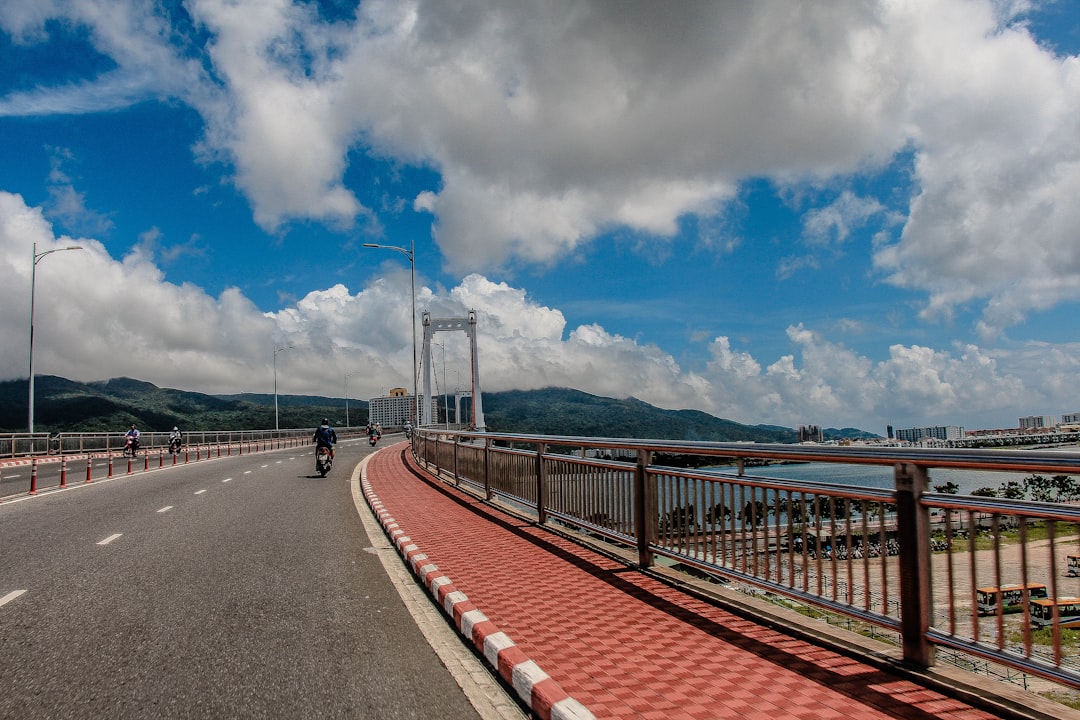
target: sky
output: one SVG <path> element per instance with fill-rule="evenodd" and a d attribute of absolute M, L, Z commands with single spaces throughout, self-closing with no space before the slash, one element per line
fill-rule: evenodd
<path fill-rule="evenodd" d="M 368 243 L 414 250 L 417 317 L 455 318 L 476 310 L 481 388 L 486 391 L 564 387 L 756 424 L 855 427 L 884 435 L 887 427 L 1016 428 L 1020 416 L 1080 413 L 1080 241 L 1080 4 L 1065 0 L 838 0 L 829 3 L 593 0 L 504 3 L 497 0 L 4 0 L 0 16 L 0 381 L 28 377 L 30 294 L 34 294 L 34 372 L 91 382 L 125 375 L 169 388 L 233 394 L 278 392 L 369 399 L 412 384 L 410 259 L 403 251 L 363 247 Z M 438 393 L 469 387 L 468 338 L 461 332 L 436 334 L 431 363 Z"/>

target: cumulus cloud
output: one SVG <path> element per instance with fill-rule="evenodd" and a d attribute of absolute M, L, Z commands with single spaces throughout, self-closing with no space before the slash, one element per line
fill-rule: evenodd
<path fill-rule="evenodd" d="M 0 191 L 0 303 L 0 332 L 11 341 L 0 346 L 3 379 L 25 377 L 30 284 L 31 244 L 40 252 L 78 244 L 84 250 L 51 254 L 38 265 L 35 316 L 35 365 L 37 372 L 87 381 L 127 375 L 165 386 L 224 393 L 273 391 L 274 347 L 290 347 L 277 355 L 280 392 L 340 396 L 348 373 L 350 397 L 364 399 L 384 394 L 393 386 L 411 387 L 412 356 L 410 278 L 396 263 L 355 292 L 342 285 L 311 292 L 291 306 L 274 313 L 262 313 L 236 288 L 213 298 L 197 287 L 169 282 L 150 254 L 139 249 L 117 260 L 96 239 L 56 236 L 40 208 L 28 207 L 20 196 Z M 634 397 L 669 409 L 694 408 L 742 422 L 788 425 L 828 422 L 883 432 L 885 424 L 919 424 L 927 417 L 977 419 L 994 426 L 1010 426 L 1032 406 L 1051 405 L 1071 389 L 1080 366 L 1080 345 L 1031 344 L 1012 350 L 988 350 L 972 345 L 944 350 L 912 345 L 892 345 L 887 359 L 877 362 L 798 324 L 787 329 L 792 353 L 773 359 L 757 359 L 721 335 L 710 343 L 710 361 L 699 371 L 685 369 L 663 349 L 615 334 L 594 323 L 569 328 L 562 311 L 531 301 L 526 290 L 473 273 L 445 292 L 419 286 L 416 305 L 436 317 L 465 317 L 471 309 L 477 312 L 481 384 L 485 391 L 566 386 L 605 396 Z M 431 359 L 438 393 L 469 384 L 469 348 L 464 333 L 440 334 Z"/>
<path fill-rule="evenodd" d="M 521 264 L 551 265 L 607 230 L 624 226 L 659 239 L 675 236 L 681 216 L 715 217 L 735 198 L 745 178 L 768 178 L 780 185 L 833 182 L 886 167 L 902 152 L 911 155 L 915 191 L 899 238 L 877 244 L 875 265 L 888 282 L 923 293 L 925 318 L 947 317 L 959 306 L 982 303 L 981 331 L 987 338 L 1034 312 L 1080 297 L 1080 246 L 1072 237 L 1080 211 L 1072 200 L 1080 189 L 1080 59 L 1055 55 L 1030 37 L 1022 21 L 1031 3 L 949 0 L 927 5 L 866 0 L 799 4 L 770 0 L 750 4 L 557 1 L 537 5 L 471 0 L 451 4 L 429 0 L 363 2 L 353 14 L 330 19 L 309 2 L 194 0 L 170 11 L 117 0 L 21 0 L 0 8 L 0 25 L 22 43 L 42 42 L 50 18 L 64 18 L 85 29 L 95 50 L 116 65 L 82 81 L 0 98 L 0 115 L 99 110 L 149 98 L 176 97 L 198 109 L 206 122 L 200 157 L 226 163 L 262 227 L 275 232 L 288 220 L 313 218 L 342 228 L 371 213 L 342 181 L 350 154 L 357 151 L 438 170 L 442 186 L 413 197 L 414 208 L 432 213 L 439 242 L 453 272 L 489 271 Z M 836 242 L 880 209 L 871 198 L 845 194 L 843 203 L 807 212 L 806 238 Z M 780 278 L 814 262 L 794 255 L 781 262 Z"/>
<path fill-rule="evenodd" d="M 205 134 L 195 151 L 203 162 L 221 163 L 269 233 L 306 218 L 345 228 L 371 213 L 343 181 L 352 153 L 434 169 L 441 184 L 410 199 L 415 209 L 430 213 L 444 257 L 463 280 L 448 292 L 421 288 L 420 304 L 438 315 L 481 312 L 484 383 L 490 389 L 555 384 L 615 395 L 633 394 L 664 407 L 691 406 L 741 420 L 795 424 L 830 417 L 872 427 L 951 414 L 1002 418 L 1059 398 L 1075 368 L 1076 348 L 1039 344 L 992 347 L 1004 330 L 1037 311 L 1080 299 L 1080 206 L 1080 58 L 1058 56 L 1031 37 L 1021 21 L 1029 2 L 948 0 L 927 4 L 851 0 L 829 3 L 611 2 L 582 0 L 513 5 L 489 0 L 369 0 L 349 16 L 328 19 L 314 4 L 275 0 L 195 0 L 172 6 L 121 0 L 14 0 L 0 4 L 0 27 L 20 44 L 45 43 L 53 32 L 81 33 L 98 59 L 82 78 L 0 97 L 0 117 L 95 112 L 152 100 L 179 100 L 201 113 Z M 48 248 L 70 243 L 48 224 L 68 220 L 84 251 L 49 258 L 39 281 L 42 371 L 89 379 L 128 373 L 164 384 L 226 391 L 267 388 L 274 344 L 295 346 L 278 358 L 288 391 L 325 393 L 358 367 L 357 392 L 375 394 L 391 384 L 409 385 L 408 276 L 392 267 L 365 288 L 318 288 L 276 313 L 264 314 L 235 288 L 213 298 L 197 287 L 170 283 L 155 262 L 156 237 L 148 236 L 129 256 L 114 260 L 92 236 L 106 227 L 75 223 L 95 219 L 61 171 L 46 215 L 14 195 L 0 194 L 5 336 L 20 337 L 29 280 L 29 240 Z M 560 310 L 535 304 L 524 290 L 487 278 L 508 267 L 553 265 L 611 229 L 629 228 L 660 242 L 675 236 L 685 215 L 721 219 L 749 178 L 763 178 L 783 192 L 828 188 L 837 199 L 824 207 L 803 207 L 802 234 L 779 253 L 778 277 L 820 266 L 811 250 L 847 248 L 856 232 L 878 224 L 871 252 L 878 277 L 920 295 L 924 321 L 948 320 L 959 308 L 976 306 L 982 347 L 894 344 L 885 359 L 872 360 L 800 324 L 789 327 L 790 354 L 756 359 L 720 335 L 711 344 L 708 364 L 690 371 L 661 349 L 588 324 L 569 329 Z M 910 165 L 912 198 L 885 198 L 847 188 L 899 164 Z M 13 377 L 23 357 L 17 343 L 4 343 L 0 356 Z M 461 343 L 445 342 L 448 362 L 461 362 Z"/>

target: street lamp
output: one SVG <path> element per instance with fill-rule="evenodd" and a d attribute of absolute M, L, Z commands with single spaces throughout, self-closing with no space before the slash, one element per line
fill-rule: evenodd
<path fill-rule="evenodd" d="M 352 427 L 351 426 L 349 418 L 348 391 L 348 377 L 359 374 L 363 371 L 356 371 L 354 372 L 345 374 L 344 383 L 345 402 L 346 418 L 346 428 Z"/>
<path fill-rule="evenodd" d="M 69 250 L 82 250 L 82 246 L 71 246 L 44 251 L 39 254 L 36 250 L 36 241 L 32 247 L 32 259 L 29 337 L 29 398 L 28 421 L 29 433 L 34 434 L 34 379 L 33 356 L 34 322 L 34 302 L 36 275 L 36 265 L 46 256 L 54 252 Z"/>
<path fill-rule="evenodd" d="M 418 391 L 417 386 L 417 357 L 416 334 L 416 303 L 415 280 L 415 241 L 411 241 L 409 250 L 402 247 L 368 243 L 364 243 L 362 247 L 393 250 L 400 253 L 407 257 L 410 263 L 411 279 L 412 311 L 412 354 L 413 358 L 412 367 L 414 391 L 414 419 L 417 425 L 420 424 Z"/>
<path fill-rule="evenodd" d="M 277 381 L 276 358 L 278 353 L 293 347 L 292 345 L 280 346 L 275 345 L 273 353 L 274 388 L 275 427 L 275 431 L 279 431 L 278 400 L 278 386 Z"/>

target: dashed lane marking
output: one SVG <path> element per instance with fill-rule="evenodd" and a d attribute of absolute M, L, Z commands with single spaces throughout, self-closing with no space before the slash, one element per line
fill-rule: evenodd
<path fill-rule="evenodd" d="M 102 540 L 97 543 L 99 545 L 107 545 L 109 544 L 118 538 L 122 536 L 122 533 L 115 533 Z"/>
<path fill-rule="evenodd" d="M 195 491 L 194 495 L 199 495 L 205 493 L 206 491 L 206 489 L 202 489 Z"/>
<path fill-rule="evenodd" d="M 26 592 L 25 589 L 18 590 L 12 591 L 0 598 L 0 607 L 14 600 Z"/>
<path fill-rule="evenodd" d="M 222 483 L 226 483 L 231 481 L 232 480 L 231 476 L 230 478 L 226 478 L 222 480 Z"/>
<path fill-rule="evenodd" d="M 252 471 L 251 470 L 248 470 L 244 471 L 244 475 L 251 474 Z"/>
<path fill-rule="evenodd" d="M 157 513 L 164 513 L 172 509 L 174 507 L 170 505 L 171 506 L 165 506 L 158 510 Z"/>

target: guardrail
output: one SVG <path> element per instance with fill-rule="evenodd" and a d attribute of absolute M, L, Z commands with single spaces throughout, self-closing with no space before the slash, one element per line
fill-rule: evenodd
<path fill-rule="evenodd" d="M 1080 689 L 1076 642 L 1065 644 L 1064 617 L 1059 609 L 1046 611 L 1036 597 L 1080 596 L 1080 580 L 1070 577 L 1068 555 L 1080 556 L 1080 505 L 930 492 L 930 470 L 941 468 L 1080 476 L 1080 453 L 1053 451 L 964 450 L 706 443 L 440 431 L 417 429 L 412 440 L 413 455 L 426 467 L 476 491 L 532 511 L 540 524 L 555 522 L 636 551 L 638 566 L 648 569 L 659 555 L 728 581 L 738 582 L 895 633 L 905 662 L 925 668 L 934 664 L 935 648 L 949 649 Z M 892 466 L 893 488 L 877 488 L 768 477 L 768 467 L 750 467 L 763 460 Z M 1015 607 L 988 603 L 999 595 L 988 590 L 1015 584 L 1042 586 L 1018 593 Z M 732 467 L 690 469 L 672 466 L 686 457 L 727 459 Z M 1043 618 L 1046 629 L 1032 629 Z"/>
<path fill-rule="evenodd" d="M 15 458 L 48 453 L 50 433 L 12 433 L 10 434 L 0 434 L 0 457 Z"/>
<path fill-rule="evenodd" d="M 121 451 L 125 444 L 125 432 L 107 433 L 60 433 L 54 436 L 47 433 L 22 433 L 0 434 L 0 458 L 29 457 L 56 454 Z M 223 430 L 187 432 L 183 434 L 183 444 L 196 447 L 237 445 L 310 438 L 315 428 L 305 429 L 265 430 Z M 140 449 L 145 450 L 168 449 L 169 432 L 144 431 L 140 435 Z"/>

